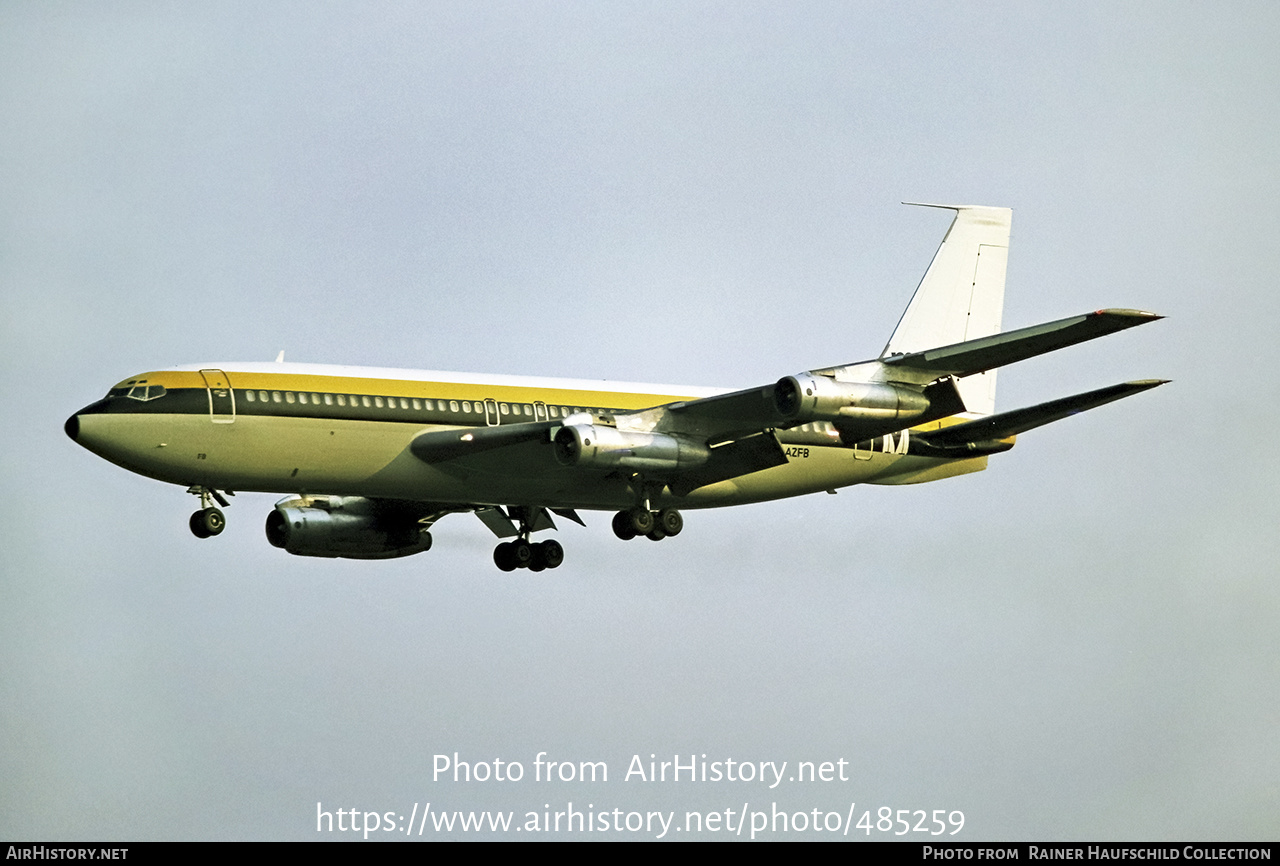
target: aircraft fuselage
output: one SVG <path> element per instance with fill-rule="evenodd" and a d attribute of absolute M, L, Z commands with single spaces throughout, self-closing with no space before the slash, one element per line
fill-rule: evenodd
<path fill-rule="evenodd" d="M 136 473 L 175 484 L 241 491 L 332 494 L 462 505 L 536 505 L 611 511 L 632 505 L 635 494 L 623 473 L 563 466 L 553 456 L 550 441 L 527 442 L 478 461 L 430 465 L 413 456 L 408 445 L 422 432 L 554 420 L 576 414 L 613 415 L 721 393 L 714 389 L 632 386 L 564 380 L 445 376 L 434 373 L 291 364 L 219 365 L 152 371 L 117 383 L 104 399 L 85 407 L 68 421 L 68 433 L 84 447 Z M 787 463 L 699 488 L 681 497 L 665 489 L 655 500 L 660 507 L 705 508 L 771 500 L 920 472 L 958 474 L 983 469 L 986 457 L 944 461 L 909 455 L 909 432 L 848 444 L 831 425 L 815 423 L 777 432 Z"/>

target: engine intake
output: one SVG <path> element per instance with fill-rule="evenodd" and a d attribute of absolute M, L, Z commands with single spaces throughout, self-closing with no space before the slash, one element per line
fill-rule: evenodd
<path fill-rule="evenodd" d="M 632 432 L 594 424 L 575 424 L 561 427 L 554 437 L 554 454 L 561 465 L 608 469 L 623 468 L 653 471 L 672 471 L 688 469 L 701 465 L 709 458 L 710 452 L 706 445 L 668 434 Z"/>
<path fill-rule="evenodd" d="M 841 382 L 828 377 L 805 373 L 780 379 L 774 388 L 774 406 L 779 415 L 789 421 L 800 423 L 815 421 L 837 422 L 841 420 L 896 421 L 909 422 L 924 415 L 931 407 L 931 401 L 920 391 L 886 383 Z"/>
<path fill-rule="evenodd" d="M 379 509 L 376 503 L 361 497 L 333 497 L 283 499 L 268 515 L 265 526 L 268 542 L 295 555 L 358 559 L 387 559 L 410 555 L 430 549 L 432 538 L 415 516 Z"/>

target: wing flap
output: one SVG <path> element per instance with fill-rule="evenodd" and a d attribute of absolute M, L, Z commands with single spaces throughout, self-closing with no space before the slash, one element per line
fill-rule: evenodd
<path fill-rule="evenodd" d="M 519 536 L 519 531 L 514 523 L 500 507 L 490 506 L 475 509 L 474 513 L 497 538 L 509 538 Z"/>
<path fill-rule="evenodd" d="M 527 523 L 532 532 L 556 528 L 550 512 L 566 517 L 581 525 L 586 526 L 573 509 L 516 506 L 505 509 L 496 506 L 476 507 L 474 513 L 496 537 L 503 538 L 517 537 L 521 534 L 514 520 L 521 520 L 522 524 Z"/>

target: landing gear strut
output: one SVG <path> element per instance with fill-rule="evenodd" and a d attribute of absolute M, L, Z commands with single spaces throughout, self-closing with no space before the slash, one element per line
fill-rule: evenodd
<path fill-rule="evenodd" d="M 644 536 L 656 541 L 679 534 L 683 527 L 683 519 L 679 511 L 674 509 L 651 510 L 650 505 L 650 494 L 656 491 L 654 487 L 646 483 L 641 475 L 633 475 L 630 481 L 637 503 L 633 508 L 617 512 L 612 521 L 612 527 L 616 536 L 623 540 L 630 540 L 639 536 Z"/>
<path fill-rule="evenodd" d="M 193 513 L 189 519 L 189 527 L 192 533 L 198 538 L 206 538 L 220 534 L 226 526 L 226 518 L 222 511 L 210 504 L 210 499 L 216 500 L 223 508 L 228 506 L 227 500 L 216 490 L 197 485 L 190 488 L 188 492 L 199 496 L 201 500 L 201 509 Z M 233 495 L 229 490 L 228 495 Z"/>
<path fill-rule="evenodd" d="M 533 529 L 531 514 L 537 514 L 537 509 L 520 509 L 520 530 L 517 540 L 498 544 L 494 551 L 493 558 L 498 568 L 505 572 L 513 571 L 519 568 L 527 568 L 531 571 L 538 572 L 561 565 L 564 560 L 564 551 L 562 545 L 553 539 L 542 542 L 530 542 L 529 537 Z"/>

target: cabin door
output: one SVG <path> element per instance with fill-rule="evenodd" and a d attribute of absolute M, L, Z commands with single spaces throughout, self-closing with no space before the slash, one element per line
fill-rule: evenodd
<path fill-rule="evenodd" d="M 215 369 L 204 369 L 199 372 L 205 383 L 209 404 L 212 423 L 233 423 L 235 419 L 235 403 L 234 394 L 228 377 L 223 371 Z"/>

